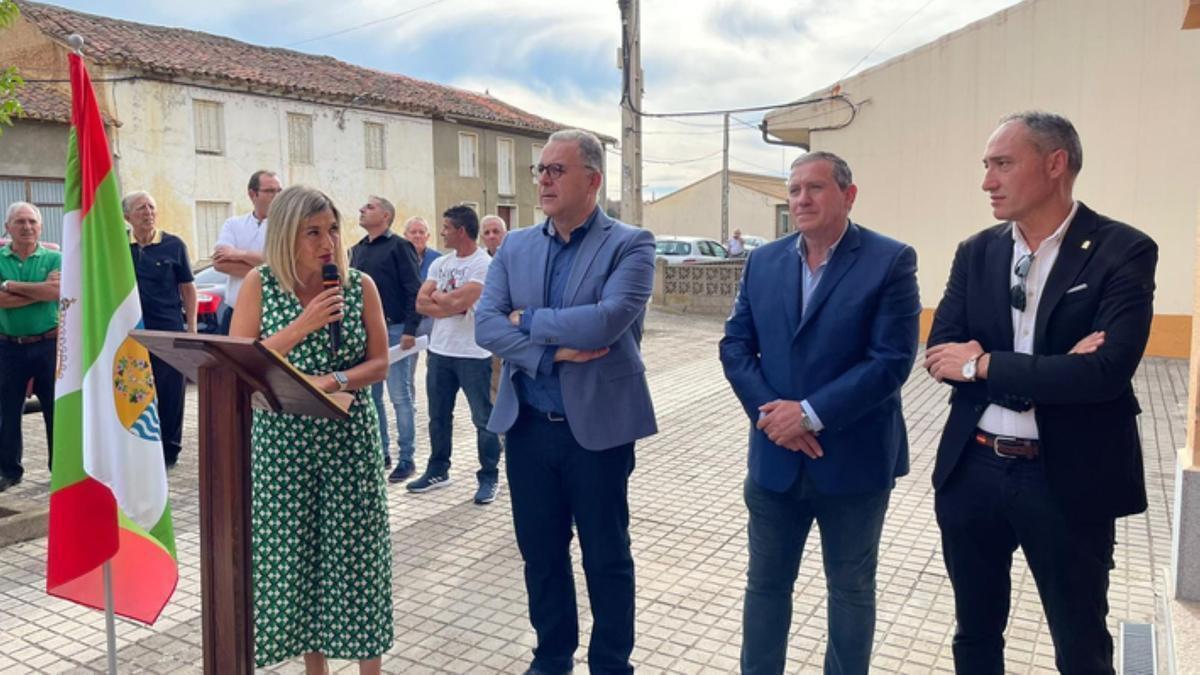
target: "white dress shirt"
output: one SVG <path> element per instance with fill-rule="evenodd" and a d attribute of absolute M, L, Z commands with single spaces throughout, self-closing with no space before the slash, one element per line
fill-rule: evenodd
<path fill-rule="evenodd" d="M 239 249 L 262 253 L 265 246 L 265 238 L 267 227 L 267 219 L 258 220 L 253 211 L 245 215 L 232 217 L 226 220 L 222 227 L 217 241 L 213 247 L 228 246 Z M 244 277 L 228 275 L 228 281 L 226 290 L 225 303 L 231 307 L 235 306 L 238 293 L 244 281 Z"/>
<path fill-rule="evenodd" d="M 1011 307 L 1014 342 L 1011 349 L 1016 353 L 1033 354 L 1035 323 L 1042 293 L 1060 250 L 1063 238 L 1077 211 L 1078 202 L 1074 202 L 1065 220 L 1050 236 L 1043 240 L 1033 256 L 1026 280 L 1026 308 L 1022 311 Z M 978 423 L 978 428 L 995 435 L 1011 436 L 1024 439 L 1039 439 L 1039 434 L 1033 407 L 1023 412 L 1018 412 L 993 404 L 987 407 Z M 1013 223 L 1012 230 L 1013 246 L 1012 269 L 1010 273 L 1010 287 L 1019 284 L 1019 279 L 1015 271 L 1019 261 L 1031 251 L 1017 224 Z"/>

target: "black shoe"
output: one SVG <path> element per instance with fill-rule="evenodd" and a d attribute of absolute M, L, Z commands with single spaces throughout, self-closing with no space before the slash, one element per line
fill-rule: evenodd
<path fill-rule="evenodd" d="M 4 476 L 0 476 L 0 492 L 4 492 L 11 487 L 17 485 L 21 482 L 22 478 L 12 478 Z"/>
<path fill-rule="evenodd" d="M 404 460 L 399 460 L 394 470 L 389 475 L 387 479 L 389 483 L 399 483 L 404 481 L 410 477 L 415 473 L 415 466 L 412 461 Z"/>
<path fill-rule="evenodd" d="M 451 480 L 448 474 L 434 474 L 426 473 L 421 477 L 407 484 L 406 488 L 409 492 L 420 493 L 445 487 L 451 484 Z"/>
<path fill-rule="evenodd" d="M 524 673 L 524 675 L 556 675 L 547 671 L 539 669 L 534 667 L 529 667 Z M 560 675 L 572 675 L 573 670 L 568 670 Z"/>
<path fill-rule="evenodd" d="M 390 454 L 384 453 L 384 465 L 385 469 L 390 469 L 392 466 L 392 460 Z"/>

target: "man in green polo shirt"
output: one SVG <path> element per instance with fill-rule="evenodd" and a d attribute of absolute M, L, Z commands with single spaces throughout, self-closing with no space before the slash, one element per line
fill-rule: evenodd
<path fill-rule="evenodd" d="M 24 471 L 21 462 L 23 451 L 21 420 L 28 383 L 33 380 L 33 389 L 39 400 L 46 428 L 48 455 L 52 447 L 52 437 L 61 254 L 43 247 L 39 242 L 42 225 L 41 214 L 35 205 L 17 201 L 8 207 L 4 227 L 11 242 L 0 249 L 0 493 L 20 482 Z"/>

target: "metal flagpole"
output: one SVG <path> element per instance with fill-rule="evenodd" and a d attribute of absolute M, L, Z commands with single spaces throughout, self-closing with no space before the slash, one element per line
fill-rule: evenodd
<path fill-rule="evenodd" d="M 113 598 L 111 568 L 111 561 L 106 561 L 103 565 L 103 576 L 105 603 L 105 618 L 107 641 L 108 675 L 117 675 L 115 623 L 113 608 Z"/>
<path fill-rule="evenodd" d="M 107 658 L 109 675 L 117 675 L 116 646 L 114 607 L 112 584 L 111 562 L 107 561 L 103 563 L 103 576 L 105 611 L 105 619 L 107 643 Z M 71 34 L 68 38 L 68 44 L 75 53 L 81 57 L 85 39 L 78 34 Z"/>

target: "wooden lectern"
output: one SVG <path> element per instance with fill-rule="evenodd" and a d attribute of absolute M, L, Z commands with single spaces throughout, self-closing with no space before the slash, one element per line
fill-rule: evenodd
<path fill-rule="evenodd" d="M 250 521 L 251 492 L 250 461 L 251 407 L 327 418 L 346 419 L 351 396 L 331 396 L 314 387 L 306 377 L 278 354 L 254 339 L 160 331 L 134 330 L 129 335 L 199 386 L 200 539 L 201 555 L 203 669 L 206 674 L 238 675 L 254 672 L 253 608 Z"/>

